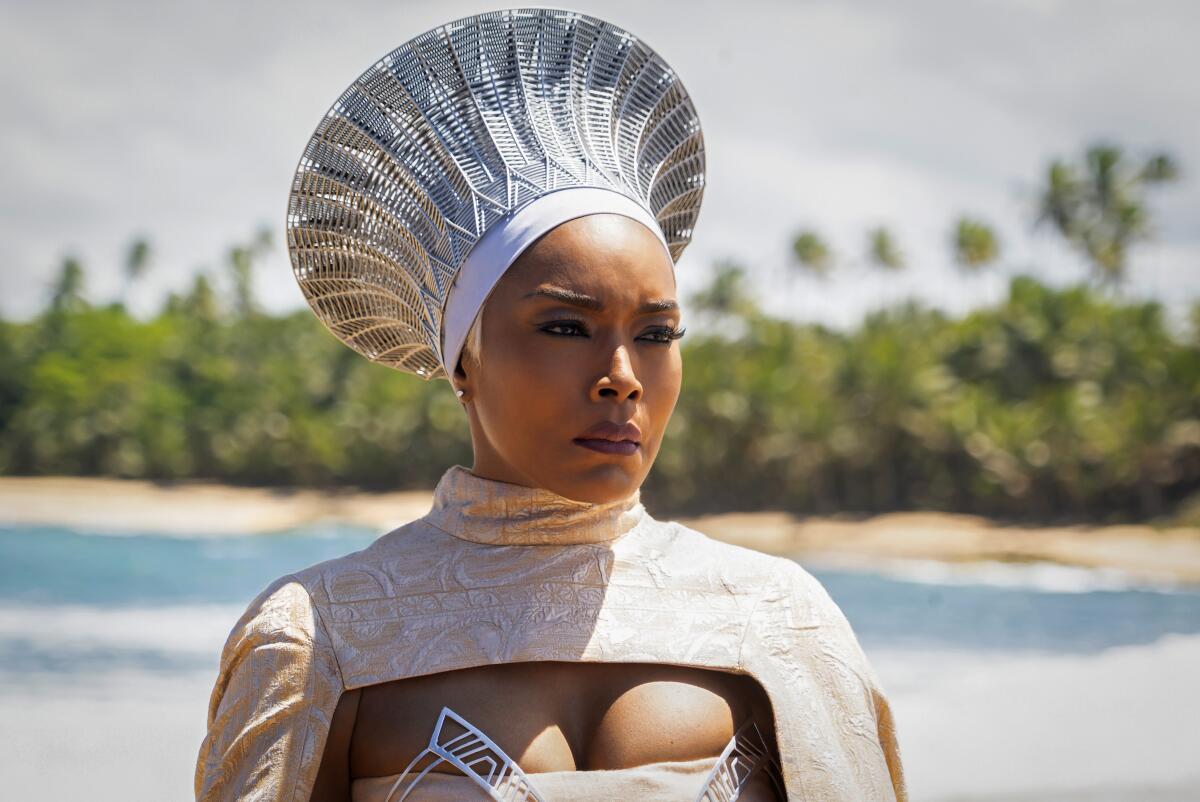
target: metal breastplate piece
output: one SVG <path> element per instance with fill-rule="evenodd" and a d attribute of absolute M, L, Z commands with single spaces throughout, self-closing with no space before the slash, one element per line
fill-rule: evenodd
<path fill-rule="evenodd" d="M 417 763 L 428 756 L 434 757 L 394 802 L 403 802 L 423 777 L 433 768 L 443 762 L 448 762 L 487 791 L 491 798 L 503 802 L 544 801 L 531 786 L 522 770 L 500 747 L 480 730 L 447 707 L 443 707 L 427 747 L 408 764 L 385 797 L 385 802 L 391 802 L 399 786 Z M 464 728 L 465 732 L 452 736 L 443 732 L 448 718 Z"/>
<path fill-rule="evenodd" d="M 740 796 L 742 790 L 756 773 L 765 772 L 778 799 L 785 799 L 786 795 L 782 780 L 781 768 L 767 747 L 761 732 L 753 719 L 749 719 L 740 726 L 718 759 L 712 771 L 706 779 L 696 802 L 732 802 Z"/>
<path fill-rule="evenodd" d="M 544 802 L 522 769 L 487 735 L 448 707 L 443 707 L 427 747 L 406 766 L 387 793 L 384 802 L 404 802 L 425 775 L 442 762 L 449 763 L 482 788 L 490 798 L 499 802 Z M 752 777 L 760 772 L 766 773 L 778 798 L 785 798 L 780 767 L 769 751 L 754 720 L 747 720 L 738 729 L 718 759 L 694 802 L 735 802 Z M 395 796 L 406 779 L 423 759 L 430 760 L 405 787 L 401 796 Z M 455 736 L 447 733 L 447 719 L 465 730 Z"/>

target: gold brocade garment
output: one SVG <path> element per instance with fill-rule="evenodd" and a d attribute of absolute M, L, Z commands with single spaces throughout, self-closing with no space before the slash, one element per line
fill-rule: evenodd
<path fill-rule="evenodd" d="M 890 704 L 844 615 L 819 582 L 796 562 L 719 542 L 676 522 L 652 519 L 635 493 L 623 500 L 601 504 L 578 502 L 547 491 L 483 478 L 458 465 L 448 468 L 435 489 L 432 509 L 426 515 L 377 539 L 366 548 L 279 578 L 262 590 L 235 624 L 224 647 L 195 773 L 197 802 L 308 802 L 341 692 L 398 679 L 489 664 L 530 661 L 575 661 L 664 663 L 748 674 L 763 686 L 771 702 L 789 802 L 905 802 L 907 795 Z"/>

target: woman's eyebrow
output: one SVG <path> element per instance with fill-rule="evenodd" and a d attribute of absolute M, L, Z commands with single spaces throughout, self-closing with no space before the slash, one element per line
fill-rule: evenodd
<path fill-rule="evenodd" d="M 564 288 L 549 286 L 542 286 L 527 294 L 522 298 L 539 297 L 548 297 L 567 304 L 598 311 L 604 308 L 603 301 L 588 295 Z M 658 299 L 645 302 L 639 306 L 637 312 L 641 314 L 676 310 L 680 307 L 674 299 Z"/>

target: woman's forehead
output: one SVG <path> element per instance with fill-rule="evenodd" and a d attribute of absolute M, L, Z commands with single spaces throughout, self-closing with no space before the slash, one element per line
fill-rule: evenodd
<path fill-rule="evenodd" d="M 602 311 L 633 306 L 636 314 L 650 314 L 677 310 L 679 306 L 672 293 L 648 296 L 638 292 L 638 288 L 625 285 L 627 292 L 591 294 L 547 282 L 543 282 L 529 292 L 520 296 L 521 299 L 548 300 L 595 311 Z"/>
<path fill-rule="evenodd" d="M 656 293 L 673 298 L 675 290 L 674 263 L 658 239 L 639 222 L 618 215 L 598 214 L 570 220 L 558 226 L 532 245 L 513 263 L 502 280 L 512 293 L 524 296 L 543 284 L 586 295 L 637 296 Z"/>

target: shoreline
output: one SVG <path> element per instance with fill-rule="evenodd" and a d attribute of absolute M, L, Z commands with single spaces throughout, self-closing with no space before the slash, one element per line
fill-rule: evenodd
<path fill-rule="evenodd" d="M 1130 580 L 1159 584 L 1200 584 L 1200 527 L 1158 528 L 1143 524 L 1092 526 L 1021 526 L 1000 524 L 979 516 L 937 512 L 904 512 L 880 514 L 863 520 L 848 521 L 829 518 L 797 518 L 784 512 L 721 514 L 683 521 L 715 538 L 778 555 L 797 556 L 829 567 L 900 568 L 928 561 L 965 568 L 984 563 L 1007 565 L 1047 564 L 1122 574 Z"/>
<path fill-rule="evenodd" d="M 1024 564 L 1048 563 L 1085 569 L 1119 572 L 1136 581 L 1200 584 L 1200 527 L 1157 528 L 1145 525 L 1027 527 L 999 524 L 978 516 L 929 512 L 887 513 L 857 521 L 806 517 L 767 511 L 676 518 L 679 522 L 719 540 L 773 554 L 830 566 L 868 569 L 931 562 L 963 566 L 990 563 Z M 425 514 L 431 506 L 432 490 L 369 493 L 364 491 L 234 487 L 215 482 L 191 481 L 162 485 L 150 481 L 81 477 L 5 477 L 0 477 L 0 526 L 62 526 L 100 532 L 214 537 L 259 534 L 321 524 L 341 524 L 376 530 L 381 535 Z"/>

